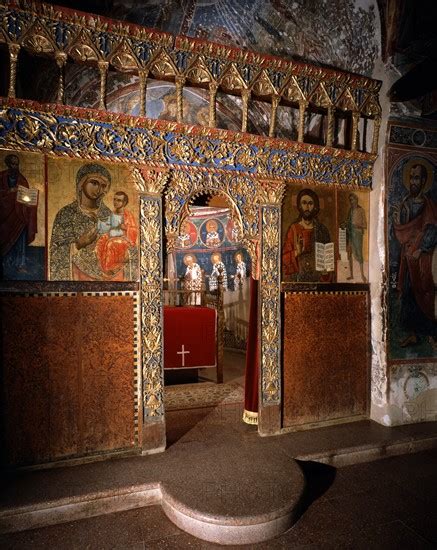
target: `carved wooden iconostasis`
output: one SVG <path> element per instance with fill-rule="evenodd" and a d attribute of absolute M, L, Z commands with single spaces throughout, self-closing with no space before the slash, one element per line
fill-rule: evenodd
<path fill-rule="evenodd" d="M 8 97 L 0 100 L 0 160 L 2 164 L 2 190 L 24 198 L 14 216 L 16 228 L 10 233 L 7 224 L 1 226 L 2 241 L 22 243 L 9 257 L 6 247 L 2 250 L 3 278 L 1 286 L 3 358 L 9 363 L 1 375 L 13 392 L 3 391 L 4 437 L 11 447 L 4 459 L 9 464 L 33 464 L 106 453 L 145 452 L 165 449 L 165 405 L 163 399 L 163 333 L 162 326 L 164 255 L 176 250 L 189 204 L 201 193 L 224 197 L 240 230 L 239 245 L 247 251 L 253 273 L 259 267 L 259 345 L 260 351 L 259 432 L 267 436 L 298 424 L 366 413 L 368 369 L 368 286 L 368 199 L 380 125 L 379 81 L 171 35 L 137 27 L 135 41 L 121 24 L 103 22 L 88 15 L 83 18 L 42 5 L 23 12 L 9 1 L 0 39 L 7 44 L 10 60 Z M 43 54 L 56 61 L 59 71 L 56 105 L 14 98 L 20 48 L 35 53 L 35 44 L 43 44 Z M 88 63 L 100 73 L 99 110 L 64 106 L 64 64 L 68 61 Z M 105 112 L 107 67 L 137 74 L 142 98 L 140 116 Z M 320 415 L 309 406 L 305 419 L 294 413 L 296 403 L 304 399 L 307 380 L 321 387 L 347 392 L 347 399 Z M 241 99 L 241 132 L 217 129 L 216 94 L 231 94 Z M 149 108 L 146 86 L 163 78 L 174 82 L 175 95 L 164 98 L 167 122 L 143 117 Z M 208 112 L 191 127 L 185 118 L 184 93 L 186 84 L 202 89 L 209 100 Z M 268 136 L 250 134 L 250 100 L 271 103 Z M 295 110 L 297 142 L 275 138 L 277 106 Z M 298 224 L 302 195 L 317 203 L 318 215 L 311 217 L 314 236 L 293 234 L 293 224 Z M 314 110 L 323 114 L 318 145 L 306 143 Z M 314 345 L 331 356 L 329 365 L 318 356 L 318 371 L 311 366 Z M 317 333 L 311 332 L 313 311 L 321 324 Z M 40 427 L 42 445 L 33 436 L 32 422 Z M 15 445 L 12 434 L 19 429 L 26 435 Z M 314 226 L 323 226 L 324 238 L 316 239 Z M 374 127 L 367 140 L 363 137 L 366 126 Z M 324 265 L 315 265 L 315 241 L 319 259 Z M 302 347 L 294 358 L 296 342 Z M 334 359 L 341 354 L 341 369 Z M 54 433 L 47 428 L 57 422 Z M 17 410 L 17 401 L 27 405 Z"/>

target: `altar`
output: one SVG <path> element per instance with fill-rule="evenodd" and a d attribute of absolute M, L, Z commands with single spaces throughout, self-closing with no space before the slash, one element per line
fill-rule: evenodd
<path fill-rule="evenodd" d="M 171 370 L 217 367 L 216 352 L 217 341 L 216 337 L 217 325 L 217 310 L 208 307 L 194 306 L 184 306 L 178 307 L 164 306 L 164 370 Z"/>

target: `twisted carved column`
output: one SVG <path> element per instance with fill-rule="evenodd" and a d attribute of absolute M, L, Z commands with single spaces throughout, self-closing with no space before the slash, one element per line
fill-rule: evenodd
<path fill-rule="evenodd" d="M 183 87 L 185 83 L 185 77 L 180 76 L 176 76 L 175 83 L 176 81 L 176 88 L 177 110 L 177 122 L 179 123 L 183 123 Z"/>
<path fill-rule="evenodd" d="M 248 110 L 248 105 L 250 97 L 250 91 L 246 89 L 241 91 L 241 95 L 243 104 L 242 113 L 242 124 L 241 131 L 243 132 L 247 132 Z"/>
<path fill-rule="evenodd" d="M 139 116 L 146 116 L 146 96 L 147 84 L 148 70 L 139 70 L 138 73 L 139 77 L 140 95 L 140 99 Z"/>
<path fill-rule="evenodd" d="M 305 113 L 308 106 L 308 102 L 303 100 L 299 102 L 299 120 L 298 133 L 298 137 L 297 141 L 299 142 L 303 142 L 304 140 L 304 135 Z"/>
<path fill-rule="evenodd" d="M 269 130 L 269 137 L 274 137 L 275 135 L 276 126 L 277 110 L 280 100 L 280 96 L 276 95 L 272 95 L 271 100 L 271 114 Z"/>
<path fill-rule="evenodd" d="M 379 117 L 374 119 L 373 129 L 372 144 L 372 151 L 371 149 L 372 154 L 377 155 L 378 151 L 379 130 L 380 130 L 381 123 L 381 119 Z"/>
<path fill-rule="evenodd" d="M 56 52 L 55 57 L 56 62 L 59 69 L 59 77 L 57 95 L 57 103 L 64 104 L 64 69 L 67 59 L 67 54 L 63 52 Z"/>
<path fill-rule="evenodd" d="M 218 85 L 214 82 L 210 82 L 209 87 L 210 96 L 209 101 L 209 127 L 215 127 L 217 126 L 216 115 L 216 98 L 218 87 Z"/>
<path fill-rule="evenodd" d="M 327 126 L 326 145 L 330 147 L 334 146 L 333 145 L 334 137 L 334 108 L 331 106 L 329 106 L 327 112 Z"/>
<path fill-rule="evenodd" d="M 20 45 L 15 43 L 9 43 L 8 46 L 9 50 L 10 68 L 9 79 L 8 98 L 16 98 L 16 82 L 17 64 L 18 56 L 20 49 Z"/>
<path fill-rule="evenodd" d="M 354 111 L 352 114 L 352 133 L 351 146 L 351 150 L 355 150 L 357 149 L 358 141 L 358 127 L 360 115 L 359 112 Z"/>
<path fill-rule="evenodd" d="M 104 110 L 106 107 L 106 91 L 107 75 L 109 63 L 104 61 L 99 61 L 98 66 L 100 73 L 100 93 L 99 108 Z"/>

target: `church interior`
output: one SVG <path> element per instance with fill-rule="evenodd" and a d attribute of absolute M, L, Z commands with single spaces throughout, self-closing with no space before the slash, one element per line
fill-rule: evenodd
<path fill-rule="evenodd" d="M 437 544 L 437 79 L 437 8 L 434 0 L 181 0 L 112 0 L 70 1 L 4 0 L 0 2 L 0 478 L 0 546 L 7 548 L 202 548 L 239 545 L 255 548 L 430 548 Z"/>

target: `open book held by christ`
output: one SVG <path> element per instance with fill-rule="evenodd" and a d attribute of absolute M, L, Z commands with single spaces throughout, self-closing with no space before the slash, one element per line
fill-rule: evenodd
<path fill-rule="evenodd" d="M 315 263 L 316 271 L 334 271 L 334 242 L 325 243 L 315 242 Z"/>
<path fill-rule="evenodd" d="M 28 188 L 18 184 L 17 191 L 16 202 L 30 206 L 37 206 L 38 202 L 38 190 L 34 188 Z"/>

